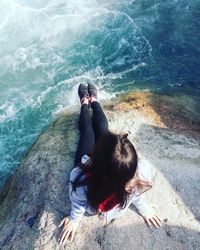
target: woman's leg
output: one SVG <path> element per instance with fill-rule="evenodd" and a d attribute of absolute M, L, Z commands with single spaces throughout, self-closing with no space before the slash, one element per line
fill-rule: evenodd
<path fill-rule="evenodd" d="M 92 125 L 92 121 L 90 115 L 89 108 L 87 104 L 82 104 L 81 109 L 81 111 L 79 119 L 79 127 L 80 135 L 79 142 L 76 153 L 75 158 L 75 167 L 81 161 L 81 157 L 85 154 L 87 154 L 91 152 L 91 150 L 95 143 L 95 137 Z"/>
<path fill-rule="evenodd" d="M 100 136 L 104 134 L 104 133 L 109 131 L 108 126 L 108 121 L 105 114 L 98 101 L 94 100 L 91 104 L 91 108 L 93 109 L 93 117 L 92 119 L 94 132 L 95 134 L 95 139 L 97 140 Z"/>

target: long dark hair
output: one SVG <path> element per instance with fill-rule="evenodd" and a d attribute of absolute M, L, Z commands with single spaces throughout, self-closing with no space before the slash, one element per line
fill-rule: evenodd
<path fill-rule="evenodd" d="M 90 204 L 93 209 L 98 210 L 98 205 L 102 202 L 110 195 L 115 194 L 119 203 L 120 207 L 123 208 L 126 206 L 128 194 L 125 190 L 125 186 L 128 181 L 134 177 L 137 167 L 138 160 L 136 151 L 132 143 L 127 138 L 128 134 L 115 134 L 111 132 L 107 132 L 102 136 L 98 139 L 91 153 L 91 165 L 82 165 L 81 167 L 83 171 L 75 180 L 72 184 L 73 184 L 73 190 L 75 190 L 77 186 L 87 185 L 87 197 Z M 85 174 L 86 178 L 80 178 Z M 87 176 L 91 176 L 88 179 Z"/>

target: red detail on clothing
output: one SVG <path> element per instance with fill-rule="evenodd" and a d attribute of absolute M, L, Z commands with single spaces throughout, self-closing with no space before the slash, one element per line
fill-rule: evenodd
<path fill-rule="evenodd" d="M 92 177 L 92 173 L 91 172 L 87 172 L 85 175 L 86 175 L 86 178 L 91 178 Z"/>
<path fill-rule="evenodd" d="M 100 203 L 98 207 L 100 212 L 106 212 L 112 209 L 117 205 L 119 204 L 116 194 L 111 194 L 113 195 L 109 195 L 104 201 Z"/>
<path fill-rule="evenodd" d="M 110 194 L 112 195 L 108 195 L 108 196 L 104 201 L 99 204 L 98 209 L 101 212 L 106 212 L 112 209 L 117 205 L 119 204 L 119 202 L 117 198 L 117 195 L 115 194 Z M 86 174 L 86 178 L 90 178 L 92 177 L 92 173 L 91 172 L 87 172 Z"/>

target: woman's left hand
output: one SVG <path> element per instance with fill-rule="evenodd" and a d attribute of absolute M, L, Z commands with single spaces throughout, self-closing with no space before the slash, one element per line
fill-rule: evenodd
<path fill-rule="evenodd" d="M 162 226 L 161 220 L 159 216 L 153 211 L 150 212 L 144 216 L 144 219 L 149 227 L 153 226 L 152 225 L 156 228 L 160 228 L 158 227 Z"/>
<path fill-rule="evenodd" d="M 70 221 L 68 217 L 65 217 L 61 222 L 59 226 L 59 227 L 63 226 L 61 234 L 59 240 L 60 243 L 66 243 L 68 239 L 71 243 L 74 239 L 74 237 L 77 227 L 78 227 L 78 223 L 77 223 Z"/>

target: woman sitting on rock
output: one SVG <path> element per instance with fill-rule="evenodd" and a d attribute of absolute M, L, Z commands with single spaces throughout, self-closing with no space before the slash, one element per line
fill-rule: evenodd
<path fill-rule="evenodd" d="M 159 217 L 155 212 L 151 206 L 146 203 L 143 193 L 147 190 L 152 187 L 151 179 L 152 173 L 151 168 L 145 160 L 138 159 L 136 151 L 133 145 L 128 139 L 126 134 L 116 134 L 109 132 L 107 119 L 97 99 L 97 87 L 93 84 L 80 84 L 78 91 L 81 103 L 81 111 L 79 121 L 80 138 L 75 158 L 75 166 L 70 175 L 70 184 L 69 188 L 71 204 L 71 210 L 69 218 L 64 218 L 59 225 L 63 226 L 59 242 L 64 243 L 68 240 L 73 241 L 75 233 L 83 214 L 86 212 L 90 215 L 99 214 L 99 216 L 107 224 L 112 220 L 123 215 L 131 203 L 134 204 L 149 226 L 153 224 L 156 228 L 162 225 Z M 92 120 L 90 114 L 90 106 L 93 111 L 93 115 Z"/>

